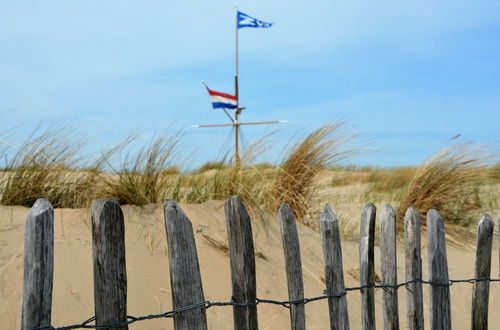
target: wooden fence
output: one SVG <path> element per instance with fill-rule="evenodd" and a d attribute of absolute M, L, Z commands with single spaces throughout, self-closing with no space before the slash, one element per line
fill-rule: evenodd
<path fill-rule="evenodd" d="M 422 284 L 430 285 L 430 329 L 451 329 L 450 297 L 444 225 L 443 220 L 437 211 L 429 210 L 427 217 L 427 242 L 429 273 L 429 281 L 422 280 L 421 231 L 421 218 L 414 208 L 408 209 L 404 218 L 404 235 L 406 279 L 404 283 L 398 283 L 396 249 L 396 215 L 390 204 L 384 207 L 380 215 L 381 285 L 374 282 L 374 250 L 376 207 L 368 203 L 362 212 L 359 250 L 360 262 L 360 287 L 346 289 L 344 281 L 341 244 L 337 217 L 327 204 L 320 218 L 321 241 L 324 255 L 326 291 L 324 296 L 308 299 L 304 298 L 304 291 L 299 240 L 293 211 L 285 204 L 278 211 L 284 251 L 289 298 L 287 302 L 266 301 L 289 306 L 292 329 L 305 329 L 305 304 L 312 300 L 328 299 L 328 310 L 331 329 L 349 329 L 347 292 L 355 289 L 361 292 L 361 329 L 375 329 L 375 287 L 383 287 L 383 315 L 384 329 L 400 329 L 397 289 L 406 288 L 407 329 L 424 329 Z M 209 303 L 204 299 L 196 246 L 191 222 L 174 200 L 168 200 L 164 206 L 165 221 L 173 305 L 174 311 L 159 316 L 174 317 L 174 329 L 207 329 L 206 307 L 232 305 L 235 330 L 258 329 L 257 304 L 265 302 L 256 297 L 256 278 L 254 248 L 250 216 L 238 197 L 232 197 L 224 204 L 228 237 L 232 286 L 232 301 L 227 303 Z M 119 204 L 110 198 L 93 202 L 91 215 L 92 221 L 95 316 L 95 325 L 79 326 L 112 329 L 128 329 L 128 324 L 148 317 L 130 319 L 126 314 L 127 278 L 125 261 L 124 218 Z M 53 208 L 47 199 L 39 199 L 29 212 L 25 227 L 24 289 L 22 308 L 22 329 L 51 329 L 51 306 L 52 298 L 54 242 L 53 234 L 54 216 Z M 479 223 L 478 229 L 475 272 L 471 317 L 472 329 L 487 329 L 492 244 L 494 223 L 486 214 Z"/>

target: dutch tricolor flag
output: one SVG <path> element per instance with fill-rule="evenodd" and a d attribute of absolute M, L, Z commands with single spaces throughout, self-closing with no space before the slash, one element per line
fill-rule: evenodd
<path fill-rule="evenodd" d="M 228 94 L 212 90 L 207 87 L 206 87 L 212 102 L 212 105 L 214 109 L 220 108 L 227 109 L 236 109 L 237 107 L 237 97 L 233 95 Z"/>

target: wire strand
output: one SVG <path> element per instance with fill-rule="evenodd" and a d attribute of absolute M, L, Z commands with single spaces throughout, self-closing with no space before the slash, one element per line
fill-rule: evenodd
<path fill-rule="evenodd" d="M 373 283 L 354 287 L 345 288 L 343 292 L 329 293 L 325 290 L 324 295 L 315 297 L 292 300 L 279 301 L 277 300 L 257 298 L 255 302 L 217 302 L 203 301 L 182 307 L 166 312 L 158 314 L 152 314 L 138 317 L 127 315 L 127 321 L 117 322 L 104 325 L 99 325 L 89 324 L 96 321 L 96 316 L 92 317 L 79 324 L 59 327 L 47 326 L 33 328 L 30 330 L 60 330 L 83 329 L 98 329 L 118 327 L 123 326 L 142 321 L 161 318 L 171 318 L 180 313 L 199 308 L 207 309 L 213 307 L 224 307 L 228 306 L 239 307 L 255 307 L 260 304 L 271 304 L 280 306 L 289 309 L 291 305 L 298 304 L 305 304 L 321 300 L 328 299 L 339 298 L 347 295 L 348 292 L 354 291 L 358 291 L 362 292 L 367 289 L 374 289 L 378 288 L 385 289 L 393 289 L 397 290 L 402 287 L 407 287 L 411 284 L 419 283 L 427 285 L 449 287 L 456 283 L 467 283 L 472 284 L 485 281 L 492 282 L 500 282 L 500 278 L 480 277 L 482 278 L 472 278 L 466 279 L 450 280 L 446 283 L 441 283 L 433 282 L 421 279 L 416 279 L 396 284 L 377 284 Z"/>

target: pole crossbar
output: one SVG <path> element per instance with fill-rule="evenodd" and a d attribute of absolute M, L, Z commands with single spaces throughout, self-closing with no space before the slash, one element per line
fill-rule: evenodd
<path fill-rule="evenodd" d="M 216 124 L 194 125 L 192 127 L 200 128 L 213 127 L 229 127 L 239 125 L 237 126 L 252 125 L 259 125 L 274 124 L 278 124 L 288 122 L 284 120 L 280 120 L 276 121 L 268 121 L 258 122 L 238 123 Z"/>

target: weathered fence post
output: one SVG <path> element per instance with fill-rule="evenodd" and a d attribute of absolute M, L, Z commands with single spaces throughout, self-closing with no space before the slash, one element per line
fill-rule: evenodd
<path fill-rule="evenodd" d="M 489 278 L 491 271 L 491 260 L 493 233 L 494 224 L 491 218 L 486 213 L 480 221 L 478 226 L 476 246 L 475 278 Z M 488 311 L 490 280 L 485 280 L 474 283 L 473 287 L 472 304 L 471 327 L 474 330 L 484 330 L 488 329 Z"/>
<path fill-rule="evenodd" d="M 95 316 L 95 323 L 99 326 L 127 321 L 127 310 L 126 306 L 127 296 L 127 283 L 125 253 L 124 219 L 122 211 L 117 201 L 113 199 L 102 199 L 92 202 L 92 223 L 94 290 Z M 105 329 L 123 330 L 128 329 L 128 325 L 122 325 L 107 328 Z"/>
<path fill-rule="evenodd" d="M 437 329 L 442 330 L 451 329 L 450 293 L 449 290 L 449 280 L 446 249 L 444 221 L 436 210 L 432 209 L 427 212 L 427 238 L 428 260 L 430 287 L 430 321 L 431 329 Z"/>
<path fill-rule="evenodd" d="M 360 243 L 359 247 L 360 263 L 360 286 L 369 286 L 367 287 L 361 290 L 361 317 L 362 329 L 365 330 L 375 329 L 375 315 L 374 292 L 374 287 L 369 287 L 374 285 L 374 250 L 375 228 L 376 207 L 370 203 L 365 206 L 361 216 L 360 229 Z"/>
<path fill-rule="evenodd" d="M 278 211 L 280 222 L 280 226 L 284 252 L 289 301 L 304 299 L 304 292 L 302 268 L 300 247 L 295 218 L 291 209 L 287 204 L 282 204 Z M 305 307 L 303 303 L 299 304 L 290 304 L 291 330 L 305 330 Z"/>
<path fill-rule="evenodd" d="M 232 290 L 232 301 L 235 303 L 256 303 L 256 278 L 254 248 L 252 233 L 251 220 L 239 197 L 235 196 L 228 199 L 224 205 L 228 237 L 231 270 Z M 253 306 L 233 306 L 234 329 L 243 330 L 251 330 L 258 329 L 257 314 L 257 305 Z"/>
<path fill-rule="evenodd" d="M 407 285 L 407 316 L 406 321 L 407 329 L 412 330 L 424 330 L 423 305 L 423 294 L 421 281 L 422 277 L 421 241 L 421 218 L 418 212 L 415 208 L 411 207 L 406 212 L 404 219 L 405 245 L 406 281 L 416 281 Z"/>
<path fill-rule="evenodd" d="M 54 212 L 52 206 L 48 200 L 44 199 L 38 199 L 30 210 L 25 223 L 24 242 L 24 277 L 21 327 L 24 330 L 38 327 L 51 326 L 51 321 L 52 295 L 53 283 L 54 236 Z"/>
<path fill-rule="evenodd" d="M 397 266 L 396 243 L 396 216 L 391 205 L 385 205 L 385 206 L 381 213 L 381 235 L 380 240 L 381 262 L 381 271 L 382 283 L 386 284 L 395 285 L 397 284 Z M 385 288 L 382 293 L 383 299 L 383 311 L 384 329 L 399 329 L 398 298 L 398 292 L 396 288 Z"/>
<path fill-rule="evenodd" d="M 341 244 L 338 225 L 338 221 L 330 206 L 327 203 L 320 217 L 320 228 L 323 251 L 325 266 L 325 272 L 326 292 L 333 294 L 345 293 L 345 286 L 343 274 L 343 266 Z M 349 329 L 349 324 L 347 299 L 345 294 L 339 297 L 332 297 L 328 299 L 330 326 L 331 329 L 340 330 L 345 330 Z"/>
<path fill-rule="evenodd" d="M 178 205 L 172 200 L 167 200 L 164 206 L 165 224 L 168 247 L 171 288 L 172 294 L 173 308 L 176 309 L 205 301 L 204 300 L 201 277 L 195 241 L 191 222 Z M 206 309 L 204 304 L 201 306 L 175 314 L 174 317 L 174 329 L 179 330 L 185 329 L 202 330 L 207 329 Z"/>

